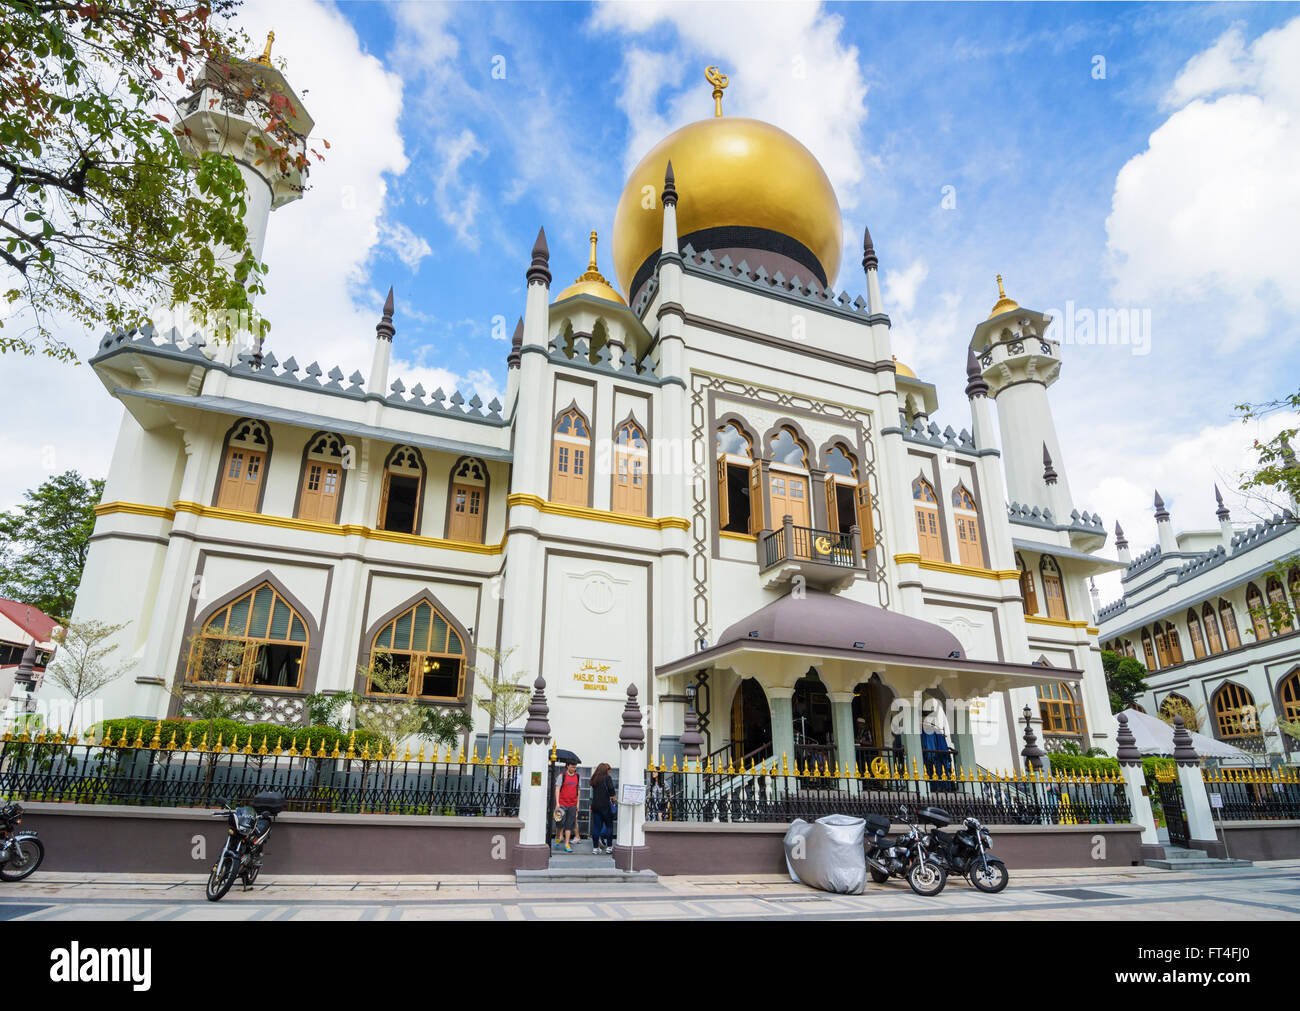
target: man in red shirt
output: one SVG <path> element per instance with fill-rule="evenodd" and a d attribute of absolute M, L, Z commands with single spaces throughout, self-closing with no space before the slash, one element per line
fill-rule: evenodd
<path fill-rule="evenodd" d="M 566 853 L 572 853 L 572 841 L 576 833 L 576 829 L 579 800 L 579 778 L 576 764 L 571 762 L 566 764 L 564 772 L 556 783 L 556 808 L 562 812 L 559 828 L 563 838 L 563 848 Z"/>

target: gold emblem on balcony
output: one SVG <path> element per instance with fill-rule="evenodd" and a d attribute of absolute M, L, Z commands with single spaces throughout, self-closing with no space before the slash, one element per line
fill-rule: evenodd
<path fill-rule="evenodd" d="M 830 539 L 825 536 L 818 536 L 814 542 L 814 546 L 817 552 L 822 555 L 830 554 L 832 548 Z"/>

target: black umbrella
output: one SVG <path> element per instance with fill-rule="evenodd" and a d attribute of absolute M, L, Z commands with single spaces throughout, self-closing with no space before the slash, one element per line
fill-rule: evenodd
<path fill-rule="evenodd" d="M 572 764 L 576 766 L 581 764 L 579 757 L 572 751 L 561 749 L 557 749 L 554 753 L 554 759 L 557 764 Z"/>

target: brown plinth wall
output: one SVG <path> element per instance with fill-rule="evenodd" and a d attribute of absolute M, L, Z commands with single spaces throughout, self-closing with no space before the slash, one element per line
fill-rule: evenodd
<path fill-rule="evenodd" d="M 376 874 L 511 874 L 515 868 L 515 848 L 523 822 L 516 818 L 286 813 L 279 816 L 267 846 L 264 867 L 269 874 L 371 875 Z M 207 873 L 225 843 L 227 822 L 202 809 L 126 808 L 118 806 L 23 802 L 23 828 L 37 830 L 46 850 L 42 871 L 104 872 Z M 199 850 L 200 835 L 207 843 Z"/>
<path fill-rule="evenodd" d="M 638 865 L 662 874 L 786 874 L 783 843 L 787 824 L 738 824 L 650 822 L 645 825 L 646 842 L 644 855 L 638 855 Z M 1141 827 L 1134 825 L 1012 826 L 989 825 L 994 844 L 993 855 L 1005 860 L 1009 870 L 1107 866 L 1124 867 L 1141 864 Z M 905 828 L 895 825 L 895 834 Z"/>
<path fill-rule="evenodd" d="M 1282 860 L 1300 858 L 1300 820 L 1260 820 L 1262 821 L 1218 822 L 1220 843 L 1209 855 L 1256 861 Z M 1191 845 L 1195 848 L 1211 849 L 1193 840 Z"/>

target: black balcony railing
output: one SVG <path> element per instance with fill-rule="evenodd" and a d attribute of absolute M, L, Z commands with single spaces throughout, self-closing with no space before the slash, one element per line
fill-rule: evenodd
<path fill-rule="evenodd" d="M 223 750 L 72 744 L 58 738 L 27 740 L 7 736 L 0 744 L 0 798 L 30 801 L 70 802 L 140 806 L 207 807 L 226 801 L 243 802 L 262 791 L 275 790 L 284 794 L 288 811 L 477 816 L 518 816 L 521 770 L 512 757 L 494 761 L 471 755 L 468 760 L 445 762 L 363 751 L 302 753 L 266 747 Z"/>
<path fill-rule="evenodd" d="M 861 552 L 856 531 L 842 532 L 825 530 L 795 525 L 791 522 L 771 531 L 762 532 L 759 536 L 759 554 L 763 569 L 792 560 L 814 562 L 847 568 L 860 568 Z"/>

